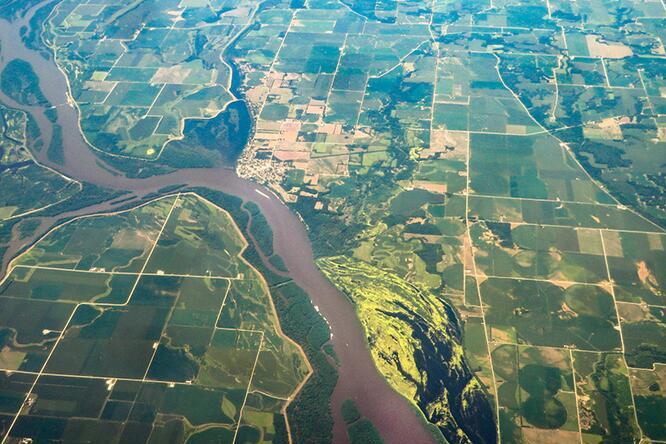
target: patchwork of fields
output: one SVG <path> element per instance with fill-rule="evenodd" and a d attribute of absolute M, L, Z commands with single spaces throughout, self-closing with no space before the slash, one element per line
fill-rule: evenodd
<path fill-rule="evenodd" d="M 81 112 L 81 129 L 92 145 L 106 152 L 128 156 L 152 159 L 158 157 L 168 141 L 182 138 L 186 119 L 214 118 L 236 97 L 230 92 L 232 69 L 221 57 L 222 52 L 238 32 L 249 23 L 258 2 L 251 0 L 239 3 L 222 0 L 207 1 L 155 0 L 131 3 L 121 0 L 109 2 L 67 0 L 58 4 L 50 19 L 50 32 L 46 37 L 55 50 L 61 68 L 68 77 L 72 96 Z"/>
<path fill-rule="evenodd" d="M 166 152 L 180 150 L 168 166 L 208 155 L 190 147 L 206 143 L 224 150 L 244 125 L 253 132 L 235 167 L 238 175 L 267 185 L 304 218 L 320 268 L 356 308 L 378 371 L 452 444 L 504 442 L 584 443 L 666 441 L 666 48 L 666 6 L 662 0 L 265 0 L 62 0 L 44 22 L 44 37 L 69 84 L 71 104 L 79 108 L 81 132 L 94 148 L 156 174 Z M 270 442 L 289 433 L 285 409 L 311 371 L 301 349 L 281 332 L 264 279 L 240 256 L 246 244 L 228 213 L 190 194 L 162 198 L 125 213 L 78 219 L 53 231 L 16 260 L 0 288 L 0 394 L 0 430 L 11 429 L 9 437 L 62 440 L 109 436 L 109 440 L 163 442 L 167 436 L 190 442 Z M 0 183 L 18 190 L 36 166 L 23 154 L 29 118 L 2 106 L 2 164 L 26 161 L 19 174 L 0 168 Z M 47 200 L 3 195 L 0 214 L 4 219 L 48 204 Z M 70 196 L 72 186 L 40 169 L 40 195 Z M 238 113 L 215 120 L 243 100 L 252 112 L 252 123 L 240 122 Z M 187 123 L 200 121 L 205 123 L 188 133 Z"/>
<path fill-rule="evenodd" d="M 375 362 L 395 389 L 414 401 L 450 442 L 492 442 L 494 437 L 475 426 L 496 413 L 502 442 L 577 442 L 665 440 L 666 338 L 664 289 L 666 285 L 666 234 L 663 228 L 664 98 L 666 60 L 660 27 L 666 18 L 661 2 L 559 2 L 555 1 L 449 2 L 348 2 L 307 1 L 302 9 L 271 8 L 256 15 L 260 24 L 237 43 L 233 55 L 244 74 L 246 95 L 257 111 L 256 134 L 239 162 L 238 173 L 268 183 L 305 217 L 324 271 L 357 306 Z M 441 384 L 442 375 L 458 383 Z"/>
<path fill-rule="evenodd" d="M 2 327 L 0 423 L 10 438 L 30 438 L 37 441 L 154 442 L 271 442 L 278 428 L 285 430 L 284 410 L 311 371 L 301 349 L 281 332 L 265 281 L 240 255 L 247 245 L 229 214 L 193 194 L 166 197 L 127 212 L 77 219 L 53 231 L 13 263 L 11 271 L 0 286 L 0 323 Z"/>

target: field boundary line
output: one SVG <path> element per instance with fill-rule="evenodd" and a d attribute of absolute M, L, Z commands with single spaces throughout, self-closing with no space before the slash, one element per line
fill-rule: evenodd
<path fill-rule="evenodd" d="M 553 279 L 530 277 L 502 276 L 485 274 L 483 276 L 489 279 L 513 280 L 522 281 L 542 282 L 546 283 L 550 283 L 557 286 L 557 284 L 564 284 L 577 285 L 597 287 L 606 289 L 606 286 L 603 284 L 607 281 L 603 281 L 599 283 L 585 282 L 573 281 L 558 279 Z"/>
<path fill-rule="evenodd" d="M 479 304 L 488 358 L 489 367 L 491 374 L 493 386 L 495 406 L 495 414 L 497 438 L 497 442 L 502 442 L 501 435 L 499 393 L 492 355 L 491 344 L 488 331 L 488 325 L 486 321 L 485 308 L 481 291 L 481 286 L 475 259 L 474 249 L 474 245 L 471 234 L 470 211 L 469 203 L 471 180 L 470 174 L 471 152 L 471 141 L 468 135 L 466 150 L 466 167 L 465 208 L 465 230 L 466 242 L 468 243 L 469 253 L 463 252 L 464 263 L 463 270 L 467 269 L 467 258 L 471 259 L 472 270 L 479 300 Z M 467 273 L 463 273 L 463 302 L 467 301 Z M 469 123 L 470 115 L 468 114 L 467 118 Z M 465 247 L 463 242 L 463 249 Z"/>
<path fill-rule="evenodd" d="M 146 276 L 169 277 L 174 277 L 198 279 L 231 280 L 240 280 L 237 276 L 200 275 L 196 275 L 173 273 L 146 272 L 109 271 L 95 270 L 91 269 L 87 270 L 79 269 L 73 269 L 36 265 L 28 265 L 20 264 L 13 267 L 12 270 L 19 268 L 28 269 L 44 270 L 62 272 L 66 272 L 90 274 L 109 275 L 134 276 Z"/>
<path fill-rule="evenodd" d="M 607 253 L 606 252 L 604 237 L 602 231 L 600 230 L 601 243 L 609 281 L 611 284 L 611 294 L 617 319 L 618 327 L 622 348 L 622 359 L 627 367 L 625 342 L 623 332 L 622 324 L 615 293 L 615 287 L 610 270 Z M 641 441 L 643 437 L 643 432 L 639 424 L 640 424 L 638 419 L 633 388 L 629 375 L 627 375 L 628 383 L 634 415 L 634 419 L 639 432 Z"/>
<path fill-rule="evenodd" d="M 248 382 L 243 402 L 239 411 L 239 416 L 238 421 L 236 425 L 233 439 L 231 444 L 235 444 L 237 437 L 238 432 L 240 428 L 243 417 L 243 412 L 245 407 L 252 383 L 261 351 L 262 351 L 264 340 L 264 334 L 262 331 L 259 345 L 251 373 Z"/>
<path fill-rule="evenodd" d="M 543 223 L 540 223 L 523 221 L 501 220 L 482 217 L 477 214 L 478 221 L 484 221 L 502 223 L 509 223 L 519 225 L 526 225 L 544 227 L 553 227 L 579 229 L 585 229 L 618 232 L 641 234 L 649 234 L 666 235 L 666 232 L 662 231 L 651 231 L 639 230 L 623 229 L 603 227 L 599 227 L 571 225 Z"/>
<path fill-rule="evenodd" d="M 30 398 L 36 386 L 48 364 L 50 359 L 57 348 L 57 347 L 63 338 L 72 319 L 77 310 L 79 305 L 78 305 L 73 308 L 71 313 L 53 346 L 49 352 L 40 370 L 37 374 L 30 388 L 26 394 L 17 412 L 6 431 L 6 433 L 0 444 L 5 444 L 9 438 L 12 430 Z"/>
<path fill-rule="evenodd" d="M 189 382 L 176 381 L 152 379 L 133 378 L 113 376 L 84 375 L 76 374 L 57 373 L 47 372 L 42 372 L 42 373 L 30 371 L 5 369 L 0 368 L 0 372 L 3 372 L 8 375 L 15 374 L 31 375 L 35 376 L 54 377 L 76 379 L 86 379 L 110 381 L 121 381 L 145 383 L 151 383 L 171 385 L 179 385 L 192 386 L 193 384 Z"/>
<path fill-rule="evenodd" d="M 149 253 L 137 278 L 129 294 L 125 305 L 129 304 L 134 293 L 141 279 L 143 273 L 146 268 L 159 241 L 164 231 L 164 230 L 170 219 L 173 211 L 180 199 L 180 193 L 178 193 L 166 217 Z M 167 316 L 160 332 L 160 335 L 157 341 L 153 343 L 153 352 L 145 370 L 142 381 L 145 381 L 149 372 L 163 336 L 176 305 L 174 302 L 170 309 L 168 316 Z"/>

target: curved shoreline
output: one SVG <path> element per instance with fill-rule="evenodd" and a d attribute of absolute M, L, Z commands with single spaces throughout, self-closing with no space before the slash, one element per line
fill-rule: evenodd
<path fill-rule="evenodd" d="M 29 61 L 40 79 L 44 95 L 59 108 L 57 123 L 63 127 L 64 163 L 61 167 L 49 161 L 44 150 L 36 155 L 38 162 L 72 178 L 114 190 L 127 191 L 140 201 L 166 187 L 177 184 L 184 184 L 189 187 L 202 187 L 224 192 L 255 203 L 262 211 L 273 231 L 275 253 L 282 257 L 295 284 L 302 288 L 329 322 L 332 335 L 331 341 L 339 360 L 339 378 L 331 400 L 334 423 L 334 443 L 348 443 L 346 426 L 341 416 L 340 406 L 346 398 L 354 399 L 364 416 L 372 421 L 388 444 L 410 442 L 425 443 L 434 441 L 423 420 L 414 410 L 410 402 L 392 389 L 377 369 L 368 349 L 365 334 L 352 305 L 316 267 L 307 229 L 300 217 L 264 187 L 236 176 L 234 171 L 224 168 L 178 170 L 167 174 L 141 179 L 133 179 L 116 173 L 94 154 L 81 135 L 77 108 L 69 103 L 67 93 L 70 86 L 53 60 L 47 60 L 23 45 L 17 30 L 33 16 L 29 13 L 21 19 L 0 27 L 0 39 L 3 43 L 3 52 Z M 6 256 L 12 257 L 43 236 L 48 229 L 62 219 L 110 211 L 127 204 L 127 200 L 115 198 L 103 203 L 64 213 L 55 217 L 43 218 L 36 234 L 24 240 L 13 240 Z M 52 134 L 52 125 L 39 110 L 31 109 L 44 136 Z M 1 69 L 8 60 L 1 60 Z M 40 8 L 38 3 L 30 12 Z M 4 259 L 1 270 L 7 266 Z M 6 99 L 0 93 L 0 100 Z"/>

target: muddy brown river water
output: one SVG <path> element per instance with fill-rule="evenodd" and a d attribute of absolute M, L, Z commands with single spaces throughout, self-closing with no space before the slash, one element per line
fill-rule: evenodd
<path fill-rule="evenodd" d="M 24 45 L 19 33 L 22 26 L 29 26 L 29 20 L 40 5 L 36 5 L 22 18 L 10 23 L 0 20 L 0 72 L 14 57 L 29 61 L 40 80 L 40 85 L 45 96 L 58 110 L 58 123 L 62 128 L 65 161 L 63 165 L 52 164 L 46 157 L 46 149 L 34 154 L 37 160 L 71 178 L 108 188 L 130 192 L 138 200 L 167 186 L 179 184 L 195 187 L 204 187 L 234 195 L 258 205 L 272 228 L 274 236 L 274 249 L 283 259 L 295 283 L 305 290 L 329 322 L 333 336 L 331 342 L 339 359 L 339 379 L 332 398 L 335 443 L 348 443 L 345 425 L 340 413 L 340 405 L 344 399 L 351 398 L 355 400 L 363 415 L 373 422 L 387 443 L 395 444 L 412 443 L 431 443 L 433 439 L 407 401 L 390 387 L 376 369 L 368 350 L 364 332 L 351 304 L 322 274 L 315 265 L 307 229 L 299 217 L 271 192 L 262 186 L 240 178 L 230 169 L 186 169 L 144 179 L 135 179 L 116 173 L 101 161 L 81 135 L 77 109 L 68 103 L 66 79 L 54 62 Z M 13 241 L 2 263 L 1 273 L 5 272 L 10 258 L 40 237 L 60 219 L 109 211 L 128 203 L 123 198 L 88 207 L 53 217 L 43 218 L 36 234 L 27 239 Z M 47 147 L 53 130 L 53 125 L 46 117 L 43 108 L 22 106 L 0 93 L 0 101 L 8 106 L 28 111 L 35 117 Z"/>

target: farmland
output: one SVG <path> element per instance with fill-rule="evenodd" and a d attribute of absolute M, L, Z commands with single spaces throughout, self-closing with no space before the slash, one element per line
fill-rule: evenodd
<path fill-rule="evenodd" d="M 666 15 L 661 3 L 609 2 L 574 3 L 513 1 L 503 2 L 309 2 L 298 10 L 276 7 L 257 14 L 261 27 L 252 28 L 231 53 L 245 76 L 244 91 L 256 114 L 256 133 L 239 161 L 238 174 L 267 183 L 306 219 L 321 269 L 349 297 L 361 319 L 375 363 L 393 387 L 412 401 L 450 442 L 493 442 L 496 436 L 474 422 L 495 416 L 501 442 L 598 442 L 609 437 L 628 443 L 642 438 L 663 439 L 656 418 L 646 405 L 663 410 L 659 374 L 664 363 L 664 280 L 663 125 L 664 45 L 655 27 Z M 638 377 L 656 381 L 654 395 L 633 388 Z M 455 374 L 455 383 L 436 382 L 446 374 Z M 632 26 L 619 31 L 619 20 Z"/>
<path fill-rule="evenodd" d="M 105 152 L 143 159 L 156 159 L 170 140 L 182 139 L 186 120 L 214 118 L 236 99 L 231 92 L 231 67 L 220 59 L 220 54 L 239 31 L 247 25 L 256 2 L 249 1 L 229 9 L 223 1 L 216 1 L 208 8 L 208 2 L 183 2 L 191 6 L 181 7 L 181 1 L 144 1 L 137 5 L 121 1 L 100 3 L 89 1 L 72 0 L 60 2 L 49 20 L 50 32 L 46 37 L 61 62 L 61 68 L 68 78 L 72 96 L 81 112 L 81 126 L 83 133 L 93 146 Z"/>
<path fill-rule="evenodd" d="M 12 104 L 0 108 L 3 126 L 1 184 L 17 193 L 3 193 L 2 218 L 15 221 L 74 195 L 79 183 L 40 165 L 28 154 L 43 151 L 52 166 L 81 173 L 88 169 L 135 194 L 124 209 L 101 216 L 58 219 L 53 232 L 27 218 L 36 234 L 29 248 L 13 260 L 0 288 L 2 346 L 1 420 L 12 438 L 29 436 L 36 440 L 84 440 L 103 435 L 114 441 L 263 442 L 357 440 L 399 442 L 389 431 L 396 418 L 369 418 L 379 406 L 334 390 L 345 386 L 343 348 L 358 317 L 362 351 L 381 377 L 372 390 L 398 392 L 432 439 L 452 443 L 581 443 L 666 441 L 666 379 L 666 48 L 666 8 L 662 1 L 612 0 L 474 0 L 470 1 L 254 0 L 62 0 L 37 11 L 44 42 L 21 37 L 50 55 L 68 90 L 64 103 L 49 103 L 29 62 L 9 61 L 2 93 Z M 289 279 L 300 274 L 298 257 L 309 254 L 297 236 L 309 236 L 316 265 L 339 292 L 355 323 L 328 324 L 333 315 Z M 68 106 L 76 111 L 73 125 L 95 158 L 86 164 L 67 159 L 60 120 Z M 242 202 L 218 207 L 206 199 L 232 182 L 231 176 L 244 184 Z M 248 194 L 268 206 L 283 201 L 300 218 L 289 231 L 284 218 L 264 213 Z M 38 140 L 30 112 L 39 109 L 52 120 L 52 140 Z M 0 1 L 0 14 L 21 16 L 17 1 Z M 22 231 L 8 224 L 3 237 L 15 239 Z M 199 194 L 172 194 L 191 185 Z"/>
<path fill-rule="evenodd" d="M 3 386 L 2 423 L 5 431 L 11 424 L 10 437 L 55 440 L 70 440 L 103 435 L 111 442 L 139 439 L 161 442 L 167 438 L 193 442 L 215 440 L 247 442 L 270 442 L 277 433 L 286 433 L 283 412 L 311 370 L 300 348 L 282 334 L 264 278 L 240 256 L 247 244 L 228 214 L 194 194 L 168 196 L 127 212 L 77 219 L 50 233 L 16 261 L 0 286 Z M 171 254 L 172 247 L 198 255 L 199 260 Z"/>

